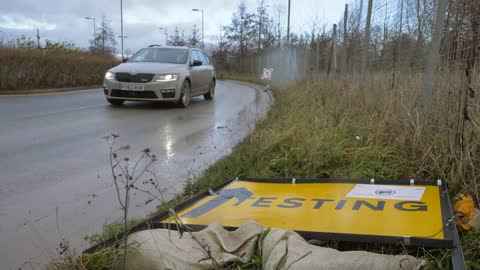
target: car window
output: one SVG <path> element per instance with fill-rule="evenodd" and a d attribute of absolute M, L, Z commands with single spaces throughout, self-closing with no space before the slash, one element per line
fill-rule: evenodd
<path fill-rule="evenodd" d="M 143 62 L 147 60 L 145 59 L 149 59 L 153 57 L 152 52 L 153 51 L 149 50 L 143 49 L 145 50 L 141 50 L 138 52 L 128 60 L 137 62 Z"/>
<path fill-rule="evenodd" d="M 154 62 L 165 63 L 180 64 L 184 64 L 187 62 L 188 54 L 188 49 L 160 48 L 144 48 L 131 57 L 127 62 Z"/>
<path fill-rule="evenodd" d="M 200 58 L 201 62 L 202 60 L 203 65 L 209 65 L 210 63 L 209 58 L 204 54 L 206 53 L 202 52 L 198 51 Z"/>
<path fill-rule="evenodd" d="M 191 57 L 190 62 L 192 65 L 195 60 L 199 60 L 202 61 L 196 50 L 192 50 L 191 53 Z"/>

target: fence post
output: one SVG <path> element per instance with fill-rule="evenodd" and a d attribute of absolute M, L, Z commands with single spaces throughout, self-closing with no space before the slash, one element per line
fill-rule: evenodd
<path fill-rule="evenodd" d="M 398 68 L 397 69 L 398 56 L 400 48 L 400 43 L 402 38 L 403 28 L 403 9 L 404 0 L 400 0 L 400 18 L 399 27 L 397 35 L 397 39 L 395 42 L 393 56 L 392 78 L 391 90 L 392 89 L 393 91 L 396 87 L 397 83 L 396 84 L 397 79 L 396 75 Z"/>
<path fill-rule="evenodd" d="M 336 33 L 337 25 L 335 24 L 334 23 L 333 28 L 332 41 L 330 57 L 327 73 L 327 77 L 329 75 L 331 71 L 335 71 L 337 67 L 336 54 Z"/>
<path fill-rule="evenodd" d="M 288 13 L 287 28 L 286 45 L 288 46 L 290 43 L 290 20 L 291 4 L 291 0 L 288 0 Z"/>
<path fill-rule="evenodd" d="M 367 19 L 365 29 L 365 35 L 363 41 L 362 51 L 361 72 L 361 90 L 363 94 L 364 102 L 366 102 L 366 86 L 368 73 L 367 68 L 367 58 L 369 53 L 370 39 L 370 32 L 371 22 L 372 10 L 373 0 L 369 0 L 368 2 L 368 6 Z"/>
<path fill-rule="evenodd" d="M 343 39 L 344 51 L 344 55 L 342 63 L 342 70 L 344 73 L 347 69 L 348 48 L 347 40 L 348 38 L 348 32 L 347 34 L 348 26 L 347 28 L 348 20 L 348 4 L 345 4 L 344 19 L 344 33 Z"/>
<path fill-rule="evenodd" d="M 315 67 L 316 74 L 318 77 L 319 69 L 320 53 L 320 39 L 321 38 L 317 37 L 316 46 L 316 50 Z"/>
<path fill-rule="evenodd" d="M 434 29 L 433 33 L 431 46 L 426 61 L 426 66 L 424 87 L 420 102 L 421 109 L 420 116 L 420 125 L 423 126 L 425 119 L 426 115 L 428 112 L 430 101 L 432 94 L 433 90 L 433 86 L 435 78 L 435 70 L 437 66 L 439 61 L 441 40 L 443 31 L 446 12 L 448 0 L 439 0 L 437 8 Z"/>
<path fill-rule="evenodd" d="M 357 22 L 359 29 L 361 24 L 361 19 L 363 11 L 363 0 L 360 0 L 360 4 L 358 18 L 357 18 L 358 20 Z"/>
<path fill-rule="evenodd" d="M 293 61 L 293 76 L 294 80 L 298 80 L 298 63 L 297 52 L 298 52 L 297 48 L 293 47 L 292 47 Z"/>
<path fill-rule="evenodd" d="M 37 26 L 37 37 L 36 35 L 37 41 L 37 47 L 39 50 L 40 46 L 40 38 L 39 29 Z"/>

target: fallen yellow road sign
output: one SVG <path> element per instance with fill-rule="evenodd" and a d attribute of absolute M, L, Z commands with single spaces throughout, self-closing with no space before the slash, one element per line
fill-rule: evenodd
<path fill-rule="evenodd" d="M 265 227 L 273 227 L 295 231 L 306 239 L 333 240 L 414 246 L 451 249 L 452 270 L 465 270 L 465 263 L 446 186 L 441 181 L 359 180 L 313 179 L 233 179 L 213 189 L 192 198 L 174 207 L 175 217 L 170 216 L 171 211 L 165 211 L 131 228 L 130 233 L 147 229 L 161 228 L 182 229 L 188 226 L 190 230 L 197 231 L 216 221 L 221 223 L 226 229 L 235 229 L 248 220 L 254 219 Z M 88 249 L 85 253 L 92 253 L 103 247 L 113 245 L 123 238 L 121 234 Z"/>
<path fill-rule="evenodd" d="M 279 184 L 238 181 L 231 184 L 217 195 L 209 196 L 191 206 L 178 214 L 184 224 L 208 225 L 216 220 L 225 226 L 237 227 L 249 219 L 253 219 L 265 226 L 281 228 L 290 230 L 358 234 L 423 237 L 438 239 L 444 238 L 438 188 L 434 186 L 425 186 L 425 193 L 420 201 L 389 200 L 387 195 L 385 199 L 353 198 L 346 198 L 347 193 L 355 188 L 356 184 Z M 387 190 L 384 185 L 378 190 Z"/>
<path fill-rule="evenodd" d="M 252 218 L 267 227 L 274 227 L 296 231 L 308 238 L 358 241 L 392 243 L 402 242 L 407 245 L 423 245 L 435 247 L 452 247 L 451 231 L 445 226 L 448 222 L 446 207 L 441 207 L 447 193 L 442 194 L 442 186 L 435 181 L 417 181 L 411 184 L 407 181 L 384 181 L 378 180 L 372 184 L 369 180 L 303 180 L 248 179 L 244 180 L 233 180 L 223 188 L 180 209 L 177 214 L 183 224 L 193 226 L 205 226 L 216 221 L 227 227 L 235 227 Z M 169 217 L 160 222 L 167 223 L 174 223 Z"/>

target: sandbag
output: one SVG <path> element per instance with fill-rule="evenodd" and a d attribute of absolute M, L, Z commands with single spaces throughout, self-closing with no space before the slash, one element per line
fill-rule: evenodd
<path fill-rule="evenodd" d="M 161 229 L 147 230 L 135 233 L 130 236 L 128 241 L 130 246 L 139 245 L 135 248 L 130 248 L 127 254 L 127 270 L 151 270 L 214 269 L 219 266 L 215 264 L 227 264 L 235 262 L 247 263 L 251 259 L 256 241 L 263 230 L 262 226 L 256 222 L 252 221 L 247 221 L 240 226 L 237 230 L 231 232 L 226 230 L 218 223 L 213 223 L 203 230 L 198 232 L 184 233 L 181 238 L 178 232 L 165 229 Z M 211 257 L 215 258 L 216 263 L 209 259 L 204 249 L 208 249 Z M 205 247 L 201 248 L 200 244 Z"/>
<path fill-rule="evenodd" d="M 367 269 L 374 270 L 411 270 L 416 269 L 419 262 L 416 258 L 408 255 L 385 255 L 362 251 L 351 251 L 341 252 L 334 249 L 321 247 L 308 244 L 300 235 L 293 231 L 272 228 L 262 241 L 262 253 L 263 269 L 268 270 L 279 270 L 283 269 L 296 270 L 325 270 L 329 269 L 334 270 Z"/>
<path fill-rule="evenodd" d="M 285 269 L 294 270 L 316 269 L 321 270 L 327 269 L 338 270 L 361 269 L 404 270 L 416 269 L 418 262 L 414 257 L 406 255 L 399 256 L 378 254 L 360 251 L 341 252 L 333 249 L 309 245 L 297 232 L 274 228 L 265 230 L 259 223 L 253 221 L 247 221 L 234 231 L 227 231 L 218 223 L 212 223 L 202 231 L 190 233 L 184 233 L 181 238 L 178 232 L 165 229 L 146 230 L 133 234 L 129 237 L 129 244 L 138 244 L 137 248 L 128 249 L 127 258 L 127 270 L 167 270 L 214 269 L 234 263 L 246 263 L 251 261 L 258 238 L 262 235 L 259 245 L 264 270 L 281 270 Z M 215 262 L 208 258 L 205 252 L 206 248 Z M 203 249 L 198 242 L 204 247 Z"/>

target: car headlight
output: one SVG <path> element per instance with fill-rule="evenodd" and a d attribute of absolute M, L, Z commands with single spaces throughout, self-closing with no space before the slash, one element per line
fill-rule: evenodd
<path fill-rule="evenodd" d="M 158 75 L 155 77 L 155 81 L 159 82 L 172 81 L 176 81 L 178 79 L 178 75 L 176 74 L 161 74 L 163 75 Z"/>
<path fill-rule="evenodd" d="M 105 75 L 105 79 L 114 80 L 115 78 L 115 73 L 107 71 Z"/>

